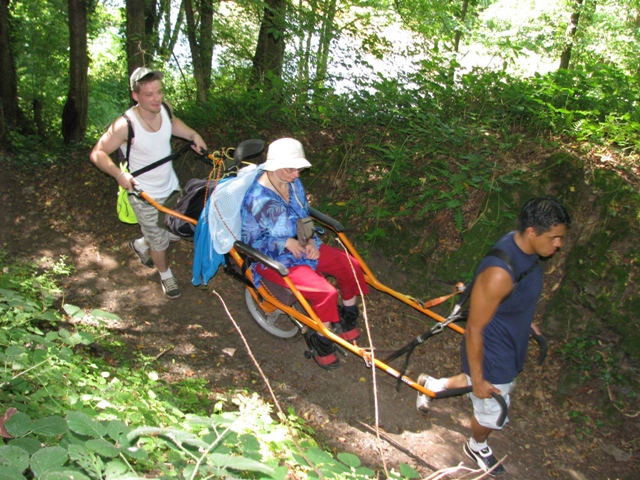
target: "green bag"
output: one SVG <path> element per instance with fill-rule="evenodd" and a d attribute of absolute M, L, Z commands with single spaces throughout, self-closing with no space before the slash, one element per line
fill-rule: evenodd
<path fill-rule="evenodd" d="M 121 186 L 119 186 L 118 196 L 117 203 L 117 212 L 119 220 L 124 223 L 131 224 L 138 224 L 137 218 L 134 211 L 130 204 L 129 199 L 129 191 Z M 127 171 L 126 167 L 122 162 L 120 165 L 122 171 Z"/>

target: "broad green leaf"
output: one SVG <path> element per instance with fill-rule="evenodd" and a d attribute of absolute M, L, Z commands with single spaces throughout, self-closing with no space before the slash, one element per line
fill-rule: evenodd
<path fill-rule="evenodd" d="M 76 461 L 89 454 L 89 450 L 84 443 L 80 444 L 72 444 L 68 446 L 68 455 L 71 460 Z"/>
<path fill-rule="evenodd" d="M 106 427 L 101 424 L 82 412 L 69 412 L 67 415 L 67 421 L 69 429 L 76 433 L 96 438 L 102 438 L 106 433 Z"/>
<path fill-rule="evenodd" d="M 340 463 L 335 463 L 333 464 L 326 464 L 322 466 L 322 471 L 325 475 L 329 472 L 336 474 L 337 477 L 342 476 L 346 474 L 351 472 L 351 469 Z"/>
<path fill-rule="evenodd" d="M 288 467 L 284 466 L 278 466 L 280 467 L 276 467 L 270 475 L 271 478 L 275 480 L 284 480 L 288 477 L 289 473 L 289 471 Z"/>
<path fill-rule="evenodd" d="M 365 477 L 374 477 L 375 475 L 375 471 L 366 467 L 359 467 L 355 469 L 356 476 L 357 475 Z"/>
<path fill-rule="evenodd" d="M 216 454 L 209 454 L 206 459 L 207 463 L 213 466 L 220 467 L 231 468 L 239 470 L 259 471 L 265 473 L 271 473 L 273 469 L 261 463 L 244 457 Z"/>
<path fill-rule="evenodd" d="M 92 480 L 92 479 L 80 471 L 75 469 L 65 468 L 55 469 L 49 470 L 39 477 L 39 480 Z"/>
<path fill-rule="evenodd" d="M 112 420 L 107 425 L 107 435 L 114 440 L 118 441 L 122 434 L 126 434 L 130 432 L 130 428 L 121 421 L 119 420 Z"/>
<path fill-rule="evenodd" d="M 26 349 L 23 347 L 15 345 L 12 345 L 5 349 L 6 361 L 8 362 L 12 362 L 18 360 L 21 355 L 26 352 Z"/>
<path fill-rule="evenodd" d="M 328 465 L 332 465 L 336 463 L 336 461 L 331 455 L 324 451 L 314 447 L 308 449 L 306 453 L 309 460 L 316 464 Z"/>
<path fill-rule="evenodd" d="M 169 438 L 178 445 L 182 445 L 186 444 L 204 448 L 208 448 L 210 444 L 208 444 L 195 435 L 184 431 L 166 428 L 148 427 L 140 427 L 128 434 L 127 439 L 132 440 L 141 436 L 163 436 Z"/>
<path fill-rule="evenodd" d="M 59 319 L 58 315 L 55 312 L 51 311 L 47 311 L 35 317 L 35 318 L 39 320 L 44 320 L 53 323 L 57 322 Z"/>
<path fill-rule="evenodd" d="M 0 480 L 27 480 L 22 474 L 22 470 L 12 466 L 3 467 L 0 471 Z"/>
<path fill-rule="evenodd" d="M 409 466 L 401 462 L 400 467 L 400 471 L 401 475 L 405 478 L 420 478 L 420 474 L 416 470 Z"/>
<path fill-rule="evenodd" d="M 117 457 L 121 451 L 117 448 L 106 440 L 102 438 L 101 439 L 89 440 L 86 443 L 86 447 L 90 450 L 104 457 L 111 458 Z"/>
<path fill-rule="evenodd" d="M 66 304 L 63 307 L 63 308 L 67 314 L 71 317 L 76 319 L 80 319 L 84 317 L 84 311 L 80 308 L 74 305 Z"/>
<path fill-rule="evenodd" d="M 130 446 L 132 447 L 122 448 L 121 451 L 129 457 L 133 459 L 140 460 L 144 460 L 148 458 L 148 454 L 146 450 L 143 449 L 136 446 Z"/>
<path fill-rule="evenodd" d="M 88 345 L 93 343 L 93 336 L 84 332 L 76 332 L 66 338 L 65 341 L 68 345 L 75 346 L 79 344 Z"/>
<path fill-rule="evenodd" d="M 242 445 L 244 452 L 257 452 L 260 450 L 261 446 L 255 435 L 245 434 L 239 437 L 239 440 Z"/>
<path fill-rule="evenodd" d="M 62 466 L 68 460 L 67 451 L 61 447 L 57 446 L 42 448 L 31 457 L 30 466 L 35 476 L 39 478 L 47 470 Z"/>
<path fill-rule="evenodd" d="M 102 318 L 112 320 L 121 320 L 121 319 L 118 315 L 98 309 L 95 309 L 91 311 L 91 315 L 94 317 L 98 318 Z"/>
<path fill-rule="evenodd" d="M 40 442 L 36 439 L 32 437 L 28 436 L 26 437 L 18 438 L 11 440 L 9 444 L 13 446 L 19 447 L 23 449 L 32 455 L 42 447 Z"/>
<path fill-rule="evenodd" d="M 22 471 L 27 469 L 29 465 L 29 453 L 23 449 L 19 447 L 11 445 L 7 445 L 5 446 L 0 446 L 0 465 L 14 467 Z"/>
<path fill-rule="evenodd" d="M 5 428 L 9 434 L 13 437 L 20 437 L 24 435 L 30 431 L 32 422 L 30 417 L 24 413 L 20 412 L 10 417 L 10 419 L 5 422 Z"/>
<path fill-rule="evenodd" d="M 360 466 L 361 464 L 360 458 L 356 456 L 347 452 L 340 452 L 337 456 L 338 460 L 351 467 L 356 468 Z"/>
<path fill-rule="evenodd" d="M 128 473 L 128 468 L 126 464 L 119 460 L 112 460 L 107 463 L 105 467 L 104 476 L 105 478 L 114 480 L 121 479 L 125 479 L 124 475 Z"/>
<path fill-rule="evenodd" d="M 31 428 L 34 433 L 49 436 L 61 435 L 67 432 L 67 424 L 61 416 L 51 416 L 38 419 L 33 421 Z"/>

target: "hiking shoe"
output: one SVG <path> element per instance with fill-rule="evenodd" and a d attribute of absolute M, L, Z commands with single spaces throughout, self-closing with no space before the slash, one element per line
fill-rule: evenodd
<path fill-rule="evenodd" d="M 432 397 L 422 393 L 418 392 L 416 402 L 416 407 L 419 412 L 424 415 L 427 415 L 429 411 L 429 408 Z M 432 389 L 428 385 L 429 382 L 435 380 L 434 378 L 428 375 L 424 374 L 420 374 L 417 379 L 417 383 L 422 386 L 430 390 Z"/>
<path fill-rule="evenodd" d="M 164 292 L 167 297 L 171 299 L 175 299 L 180 297 L 181 293 L 179 289 L 177 281 L 175 277 L 171 277 L 165 280 L 161 279 L 161 284 Z"/>
<path fill-rule="evenodd" d="M 471 449 L 467 441 L 464 445 L 464 453 L 477 463 L 477 464 L 484 472 L 488 472 L 488 475 L 492 477 L 497 477 L 505 474 L 505 470 L 502 464 L 497 465 L 498 462 L 492 452 L 491 448 L 487 446 L 487 447 L 478 452 Z"/>
<path fill-rule="evenodd" d="M 340 319 L 336 331 L 341 338 L 351 343 L 358 340 L 360 336 L 358 328 L 358 324 L 357 320 L 359 315 L 359 311 L 357 306 L 353 306 L 349 307 L 339 306 L 338 309 Z"/>
<path fill-rule="evenodd" d="M 152 259 L 150 255 L 150 248 L 143 252 L 141 252 L 136 249 L 134 244 L 135 240 L 128 241 L 128 246 L 136 253 L 141 263 L 146 266 L 150 268 L 154 268 L 155 266 Z"/>
<path fill-rule="evenodd" d="M 310 354 L 317 364 L 322 368 L 326 370 L 332 370 L 338 368 L 340 364 L 340 360 L 335 354 L 335 345 L 328 339 L 320 335 L 314 331 L 308 331 L 305 336 L 305 340 L 310 351 Z"/>

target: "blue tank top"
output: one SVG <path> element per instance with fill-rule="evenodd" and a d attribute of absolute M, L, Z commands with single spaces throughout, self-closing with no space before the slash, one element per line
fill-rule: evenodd
<path fill-rule="evenodd" d="M 539 265 L 518 282 L 507 299 L 501 303 L 493 317 L 483 330 L 483 373 L 485 380 L 495 384 L 502 384 L 511 382 L 523 368 L 527 350 L 531 325 L 536 306 L 542 289 L 542 273 Z M 514 238 L 515 232 L 511 232 L 501 238 L 493 247 L 504 251 L 511 258 L 511 262 L 516 271 L 512 271 L 508 264 L 503 260 L 493 256 L 483 258 L 475 274 L 474 278 L 488 267 L 495 266 L 502 268 L 509 272 L 514 283 L 517 275 L 528 270 L 538 259 L 537 254 L 527 255 L 516 245 Z M 462 369 L 468 376 L 469 370 L 464 337 L 462 343 Z"/>

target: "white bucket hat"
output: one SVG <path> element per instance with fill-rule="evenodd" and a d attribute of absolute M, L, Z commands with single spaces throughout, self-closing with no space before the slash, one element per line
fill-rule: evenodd
<path fill-rule="evenodd" d="M 271 143 L 268 149 L 266 162 L 262 165 L 265 171 L 273 171 L 284 168 L 293 168 L 298 169 L 311 167 L 310 162 L 306 160 L 304 150 L 302 145 L 299 141 L 292 138 L 281 138 Z"/>
<path fill-rule="evenodd" d="M 160 79 L 163 77 L 163 73 L 159 71 L 153 70 L 147 67 L 139 67 L 130 75 L 130 87 L 133 92 L 136 83 L 142 79 L 146 76 L 152 74 L 156 74 Z"/>

